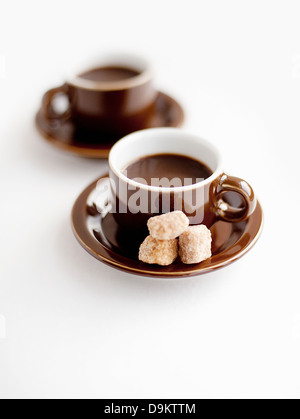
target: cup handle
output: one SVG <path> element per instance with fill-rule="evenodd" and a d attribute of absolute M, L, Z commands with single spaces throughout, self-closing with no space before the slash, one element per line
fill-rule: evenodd
<path fill-rule="evenodd" d="M 222 174 L 212 185 L 210 195 L 210 200 L 213 204 L 214 210 L 217 216 L 222 219 L 229 222 L 238 222 L 245 221 L 255 210 L 257 201 L 252 187 L 244 180 L 240 178 L 226 175 L 228 174 Z M 237 208 L 233 207 L 223 200 L 223 197 L 226 192 L 235 192 L 242 196 L 245 204 L 243 208 Z"/>
<path fill-rule="evenodd" d="M 62 85 L 62 86 L 52 89 L 45 93 L 45 94 L 42 101 L 42 110 L 44 115 L 47 119 L 52 120 L 59 119 L 59 120 L 71 118 L 71 109 L 69 93 L 69 88 L 67 84 Z M 69 107 L 65 112 L 61 113 L 57 113 L 53 107 L 53 99 L 60 94 L 66 95 L 69 101 Z"/>

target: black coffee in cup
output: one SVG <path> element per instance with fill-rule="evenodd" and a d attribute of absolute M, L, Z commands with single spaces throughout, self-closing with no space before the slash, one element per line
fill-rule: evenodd
<path fill-rule="evenodd" d="M 195 184 L 210 177 L 213 173 L 211 169 L 207 167 L 204 163 L 186 156 L 173 154 L 160 154 L 143 157 L 132 163 L 125 168 L 124 173 L 128 178 L 133 180 L 140 179 L 144 180 L 147 185 L 169 187 L 187 186 L 190 185 Z M 159 179 L 160 184 L 156 185 L 155 182 Z M 177 183 L 172 184 L 172 180 L 176 180 Z"/>
<path fill-rule="evenodd" d="M 126 80 L 141 74 L 137 71 L 129 68 L 117 66 L 104 66 L 106 67 L 101 67 L 90 70 L 79 75 L 79 77 L 88 80 L 98 82 L 112 82 Z"/>

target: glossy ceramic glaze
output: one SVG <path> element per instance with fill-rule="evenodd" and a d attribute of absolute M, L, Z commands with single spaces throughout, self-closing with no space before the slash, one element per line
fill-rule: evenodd
<path fill-rule="evenodd" d="M 155 111 L 155 104 L 158 92 L 154 88 L 152 71 L 148 62 L 140 57 L 123 55 L 103 57 L 96 63 L 92 67 L 79 72 L 74 76 L 70 76 L 69 80 L 62 86 L 50 90 L 43 96 L 42 111 L 46 119 L 64 119 L 72 117 L 80 127 L 107 133 L 118 136 L 123 136 L 131 132 L 142 129 L 147 126 Z M 131 69 L 133 76 L 129 78 L 117 80 L 88 80 L 84 75 L 97 68 L 113 68 Z M 64 95 L 68 98 L 69 106 L 66 112 L 58 113 L 53 106 L 53 100 L 59 94 Z"/>
<path fill-rule="evenodd" d="M 148 265 L 138 261 L 138 248 L 147 233 L 143 231 L 138 234 L 130 234 L 119 227 L 114 218 L 107 210 L 109 184 L 108 175 L 100 179 L 103 183 L 102 192 L 96 189 L 98 181 L 94 183 L 84 190 L 75 203 L 72 213 L 72 222 L 74 234 L 83 248 L 98 260 L 112 267 L 129 273 L 156 278 L 175 278 L 195 276 L 210 272 L 224 267 L 238 259 L 251 249 L 258 239 L 261 233 L 263 224 L 263 216 L 262 209 L 259 203 L 251 216 L 245 221 L 236 223 L 223 221 L 216 216 L 210 229 L 212 233 L 213 242 L 212 246 L 213 256 L 209 259 L 197 265 L 184 265 L 179 261 L 168 267 L 160 267 L 156 265 Z M 237 208 L 242 204 L 238 194 L 228 193 L 224 199 L 232 206 Z"/>
<path fill-rule="evenodd" d="M 41 134 L 49 143 L 58 148 L 65 151 L 79 156 L 91 158 L 108 158 L 110 150 L 113 144 L 120 139 L 120 136 L 112 133 L 102 132 L 84 128 L 77 125 L 76 120 L 71 117 L 59 119 L 50 119 L 46 118 L 44 112 L 40 109 L 36 117 L 36 126 Z M 156 99 L 154 111 L 151 117 L 143 128 L 165 127 L 180 127 L 184 119 L 184 113 L 180 104 L 170 97 L 164 94 L 159 92 Z"/>
<path fill-rule="evenodd" d="M 112 201 L 115 219 L 120 226 L 131 231 L 143 229 L 150 217 L 176 210 L 182 210 L 189 217 L 191 225 L 204 224 L 210 227 L 213 223 L 216 215 L 226 220 L 235 222 L 247 219 L 255 211 L 256 201 L 254 193 L 250 185 L 242 179 L 224 174 L 220 153 L 211 143 L 197 136 L 178 129 L 166 128 L 157 128 L 133 133 L 124 138 L 114 145 L 109 156 L 110 175 L 112 187 Z M 136 182 L 126 176 L 123 169 L 132 162 L 149 154 L 173 153 L 191 158 L 197 159 L 211 169 L 212 175 L 203 181 L 189 186 L 177 187 L 155 187 Z M 244 204 L 243 208 L 232 208 L 223 199 L 223 195 L 230 191 L 235 192 L 243 197 Z"/>

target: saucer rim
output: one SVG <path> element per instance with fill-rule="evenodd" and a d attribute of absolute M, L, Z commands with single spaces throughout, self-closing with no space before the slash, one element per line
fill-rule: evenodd
<path fill-rule="evenodd" d="M 65 152 L 81 157 L 93 159 L 107 159 L 109 154 L 110 150 L 115 143 L 111 143 L 110 147 L 96 148 L 87 146 L 79 147 L 73 144 L 66 144 L 64 140 L 54 137 L 43 130 L 39 123 L 40 113 L 41 115 L 41 106 L 35 116 L 35 124 L 36 128 L 43 139 L 50 144 L 56 148 Z M 184 124 L 185 118 L 185 113 L 183 108 L 179 102 L 171 96 L 161 91 L 157 91 L 157 101 L 159 98 L 163 98 L 178 108 L 180 112 L 180 116 L 177 122 L 167 127 L 172 128 L 180 128 Z M 123 138 L 125 136 L 120 136 L 119 140 Z M 166 126 L 161 127 L 156 128 L 162 128 Z M 151 129 L 152 127 L 148 128 Z"/>
<path fill-rule="evenodd" d="M 75 214 L 78 207 L 83 198 L 87 198 L 93 190 L 100 179 L 106 178 L 110 175 L 105 174 L 88 186 L 79 196 L 76 200 L 72 209 L 71 218 L 73 232 L 80 245 L 92 256 L 101 262 L 107 265 L 124 272 L 139 276 L 158 279 L 169 279 L 190 278 L 213 272 L 228 266 L 242 257 L 252 249 L 257 242 L 261 235 L 264 227 L 264 214 L 260 202 L 257 200 L 257 206 L 260 210 L 261 214 L 260 224 L 258 229 L 251 242 L 240 251 L 231 257 L 210 267 L 202 268 L 200 263 L 199 269 L 188 271 L 180 272 L 180 270 L 175 272 L 158 272 L 135 268 L 127 265 L 115 262 L 100 254 L 91 247 L 83 240 L 78 231 L 75 220 Z M 112 249 L 106 249 L 100 242 L 96 242 L 103 247 L 104 251 L 114 253 Z M 90 233 L 84 222 L 84 227 L 90 236 Z"/>

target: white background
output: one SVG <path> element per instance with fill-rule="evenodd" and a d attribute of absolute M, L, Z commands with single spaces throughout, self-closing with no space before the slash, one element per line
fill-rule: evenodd
<path fill-rule="evenodd" d="M 299 1 L 260 1 L 141 0 L 25 1 L 1 0 L 0 12 L 0 184 L 1 188 L 0 225 L 0 397 L 112 397 L 233 398 L 268 397 L 300 397 L 300 341 L 299 222 L 300 50 Z M 260 240 L 251 252 L 230 267 L 205 276 L 173 282 L 151 280 L 119 272 L 93 259 L 75 242 L 70 225 L 70 212 L 75 199 L 86 186 L 106 171 L 106 163 L 77 158 L 53 149 L 36 132 L 33 121 L 44 91 L 62 82 L 66 71 L 77 63 L 111 50 L 135 52 L 149 58 L 155 66 L 157 87 L 173 95 L 184 104 L 187 115 L 185 128 L 214 142 L 222 150 L 227 171 L 250 181 L 255 189 L 265 211 L 265 229 Z"/>

